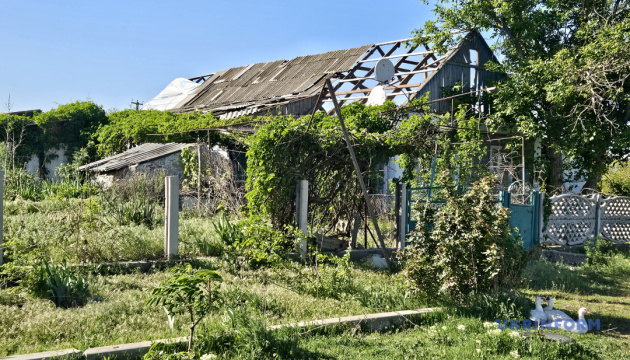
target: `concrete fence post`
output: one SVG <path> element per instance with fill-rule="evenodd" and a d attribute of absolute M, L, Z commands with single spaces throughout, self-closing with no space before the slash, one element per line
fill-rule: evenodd
<path fill-rule="evenodd" d="M 178 225 L 179 203 L 179 176 L 167 176 L 165 179 L 165 243 L 164 241 L 165 254 L 168 259 L 175 259 L 178 255 Z"/>
<path fill-rule="evenodd" d="M 304 235 L 304 239 L 300 241 L 299 248 L 300 257 L 305 258 L 307 253 L 307 244 L 305 239 L 308 234 L 308 225 L 307 227 L 308 219 L 308 180 L 299 180 L 297 184 L 296 207 L 296 225 L 301 231 Z"/>
<path fill-rule="evenodd" d="M 602 198 L 599 194 L 596 194 L 592 197 L 595 203 L 595 221 L 594 232 L 593 236 L 594 236 L 593 240 L 596 240 L 599 235 L 601 231 L 601 217 L 600 210 L 601 206 Z"/>
<path fill-rule="evenodd" d="M 400 194 L 399 209 L 397 209 L 399 216 L 399 222 L 398 226 L 399 230 L 398 234 L 399 238 L 399 248 L 404 249 L 406 245 L 406 229 L 407 223 L 406 225 L 407 211 L 407 186 L 406 182 L 401 184 Z"/>
<path fill-rule="evenodd" d="M 3 202 L 4 196 L 3 198 L 4 182 L 4 173 L 1 169 L 0 172 L 0 265 L 3 265 Z"/>

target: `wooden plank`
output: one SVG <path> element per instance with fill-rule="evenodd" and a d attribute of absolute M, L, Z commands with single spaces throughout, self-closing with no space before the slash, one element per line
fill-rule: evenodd
<path fill-rule="evenodd" d="M 361 218 L 359 214 L 355 213 L 353 217 L 353 226 L 351 234 L 351 249 L 356 249 L 357 238 L 358 236 L 358 232 L 361 222 Z"/>
<path fill-rule="evenodd" d="M 435 53 L 432 51 L 425 51 L 423 52 L 408 53 L 395 55 L 385 56 L 381 58 L 370 59 L 364 60 L 359 61 L 359 63 L 373 62 L 378 61 L 384 59 L 389 59 L 405 57 L 414 56 L 427 55 L 431 55 Z M 451 50 L 453 49 L 449 49 L 447 50 Z"/>
<path fill-rule="evenodd" d="M 338 92 L 334 93 L 338 96 L 343 95 L 361 93 L 367 93 L 371 92 L 374 88 L 364 88 L 366 89 L 349 90 L 349 91 Z M 407 88 L 411 88 L 416 87 L 421 85 L 421 83 L 416 83 L 414 84 L 398 85 L 386 86 L 385 85 L 384 90 L 389 90 Z M 325 97 L 329 98 L 331 96 L 329 92 Z"/>
<path fill-rule="evenodd" d="M 357 161 L 356 156 L 345 125 L 337 99 L 334 93 L 334 89 L 329 78 L 326 82 L 331 94 L 331 97 L 340 122 L 340 124 L 355 170 L 365 201 L 369 214 L 374 226 L 375 231 L 377 234 L 380 245 L 389 270 L 392 271 L 391 260 L 387 249 L 382 237 L 378 223 L 376 219 L 374 211 L 371 204 L 363 178 L 362 173 Z"/>

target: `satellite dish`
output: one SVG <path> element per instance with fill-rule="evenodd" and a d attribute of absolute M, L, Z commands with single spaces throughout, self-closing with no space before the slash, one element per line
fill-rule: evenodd
<path fill-rule="evenodd" d="M 378 82 L 382 83 L 386 83 L 392 80 L 395 74 L 395 69 L 393 63 L 388 59 L 380 59 L 376 64 L 374 69 L 375 73 L 375 77 Z"/>
<path fill-rule="evenodd" d="M 368 97 L 368 99 L 366 105 L 371 106 L 381 105 L 386 101 L 387 97 L 387 95 L 383 86 L 379 85 L 378 85 L 373 88 Z"/>

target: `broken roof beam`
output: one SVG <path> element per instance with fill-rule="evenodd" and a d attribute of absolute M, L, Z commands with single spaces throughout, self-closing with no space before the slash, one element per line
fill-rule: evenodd
<path fill-rule="evenodd" d="M 400 85 L 404 85 L 410 82 L 414 76 L 413 72 L 420 71 L 419 69 L 425 68 L 434 64 L 441 64 L 443 58 L 437 59 L 434 53 L 424 57 L 413 69 L 407 76 L 399 77 Z M 399 95 L 403 95 L 402 91 L 403 88 L 396 89 L 386 96 L 387 99 L 392 100 Z M 421 85 L 417 86 L 415 90 L 411 92 L 409 97 L 410 99 L 415 97 L 422 87 L 422 83 Z M 429 65 L 427 65 L 428 61 L 432 58 L 435 60 Z M 423 85 L 428 77 L 426 75 L 424 78 Z M 432 68 L 431 71 L 437 71 L 437 68 Z"/>
<path fill-rule="evenodd" d="M 385 59 L 391 59 L 405 57 L 413 56 L 430 55 L 435 53 L 432 51 L 422 51 L 424 52 L 409 53 L 393 55 L 388 56 L 384 56 L 380 58 L 370 59 L 359 61 L 360 64 L 363 63 L 379 61 Z"/>
<path fill-rule="evenodd" d="M 393 45 L 383 56 L 390 56 L 402 46 L 402 42 L 393 42 L 389 44 Z M 367 88 L 363 86 L 366 79 L 362 79 L 350 90 L 356 90 L 362 87 Z M 350 97 L 350 95 L 346 95 L 345 97 L 339 100 L 339 105 L 342 106 Z M 364 61 L 374 54 L 374 51 L 371 51 L 363 60 L 359 61 L 357 66 L 360 66 L 361 61 Z M 371 76 L 374 72 L 374 66 L 363 76 L 366 77 Z M 380 53 L 383 54 L 383 52 L 380 45 L 374 45 L 374 49 L 379 49 Z M 336 92 L 343 83 L 338 82 L 335 88 Z M 408 52 L 413 52 L 417 48 L 412 46 Z M 352 71 L 353 75 L 356 68 Z"/>
<path fill-rule="evenodd" d="M 433 69 L 413 70 L 406 71 L 395 73 L 394 76 L 400 76 L 413 75 L 423 73 L 431 72 L 436 70 L 434 67 Z M 370 76 L 366 77 L 348 79 L 344 79 L 338 81 L 341 83 L 348 82 L 352 82 L 362 80 L 374 79 L 377 77 L 373 76 Z M 433 66 L 434 63 L 437 68 L 437 63 L 435 62 L 428 66 Z M 337 93 L 338 95 L 341 93 Z"/>
<path fill-rule="evenodd" d="M 421 85 L 421 83 L 413 83 L 415 84 L 400 85 L 396 85 L 386 86 L 385 85 L 384 90 L 390 90 L 404 88 L 411 88 L 416 87 Z M 337 96 L 342 95 L 361 93 L 369 93 L 374 89 L 372 88 L 368 88 L 364 89 L 361 89 L 346 91 L 336 93 Z M 325 96 L 326 98 L 330 98 L 330 94 L 326 94 Z M 351 98 L 349 99 L 353 99 L 355 98 Z"/>

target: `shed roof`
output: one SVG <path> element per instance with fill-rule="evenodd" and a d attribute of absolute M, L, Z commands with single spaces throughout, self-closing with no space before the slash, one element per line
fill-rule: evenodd
<path fill-rule="evenodd" d="M 178 152 L 187 147 L 191 146 L 192 144 L 169 143 L 165 144 L 150 143 L 146 143 L 130 149 L 122 153 L 99 160 L 79 167 L 79 170 L 90 170 L 94 172 L 105 172 L 122 169 L 126 167 L 132 166 Z"/>

